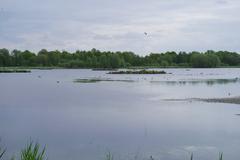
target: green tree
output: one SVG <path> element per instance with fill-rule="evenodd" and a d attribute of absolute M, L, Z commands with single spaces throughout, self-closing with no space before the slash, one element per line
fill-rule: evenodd
<path fill-rule="evenodd" d="M 3 67 L 7 66 L 11 66 L 11 58 L 8 50 L 4 48 L 2 49 L 0 49 L 0 66 L 4 66 Z"/>

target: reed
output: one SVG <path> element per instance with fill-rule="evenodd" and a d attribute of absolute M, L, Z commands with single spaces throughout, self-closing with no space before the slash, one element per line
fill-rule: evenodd
<path fill-rule="evenodd" d="M 219 160 L 223 160 L 223 154 L 222 151 L 219 155 Z"/>
<path fill-rule="evenodd" d="M 110 153 L 112 152 L 108 152 L 106 155 L 106 159 L 104 160 L 113 160 L 114 158 L 113 159 L 113 154 Z"/>
<path fill-rule="evenodd" d="M 21 151 L 20 158 L 19 160 L 47 160 L 46 156 L 45 155 L 46 151 L 46 147 L 45 146 L 42 150 L 39 143 L 35 143 L 31 142 Z M 114 156 L 111 152 L 107 152 L 105 156 L 105 160 L 114 160 Z M 3 156 L 5 155 L 6 149 L 2 149 L 0 146 L 0 160 L 3 160 Z M 220 152 L 219 155 L 219 160 L 223 160 L 223 152 Z M 190 160 L 193 160 L 194 158 L 193 153 L 191 153 L 190 158 Z M 150 156 L 149 160 L 154 160 L 153 156 Z M 16 160 L 16 158 L 12 157 L 11 160 Z"/>
<path fill-rule="evenodd" d="M 0 160 L 2 159 L 6 151 L 6 149 L 3 149 L 0 145 Z M 1 138 L 0 140 L 1 142 Z"/>
<path fill-rule="evenodd" d="M 1 147 L 0 150 L 0 158 L 1 160 L 6 151 L 4 148 L 4 151 Z"/>
<path fill-rule="evenodd" d="M 191 157 L 190 160 L 193 160 L 193 153 L 191 153 Z"/>
<path fill-rule="evenodd" d="M 46 151 L 45 146 L 41 151 L 40 146 L 38 143 L 33 144 L 33 142 L 29 142 L 31 143 L 27 145 L 26 148 L 21 151 L 21 155 L 20 160 L 44 160 L 45 158 L 45 149 Z"/>

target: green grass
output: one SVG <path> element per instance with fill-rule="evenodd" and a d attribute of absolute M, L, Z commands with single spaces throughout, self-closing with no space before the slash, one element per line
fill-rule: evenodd
<path fill-rule="evenodd" d="M 44 160 L 45 158 L 45 147 L 42 149 L 40 149 L 40 145 L 37 143 L 33 144 L 33 142 L 32 142 L 26 146 L 26 148 L 21 151 L 21 156 L 20 160 Z"/>

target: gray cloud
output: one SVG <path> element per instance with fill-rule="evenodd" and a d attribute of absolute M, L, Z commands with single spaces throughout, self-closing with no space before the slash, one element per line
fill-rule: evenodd
<path fill-rule="evenodd" d="M 146 54 L 150 52 L 157 52 L 170 50 L 183 51 L 188 51 L 197 50 L 202 51 L 210 49 L 221 50 L 240 51 L 240 32 L 238 28 L 240 21 L 238 17 L 240 13 L 240 1 L 236 0 L 204 0 L 200 1 L 194 0 L 133 0 L 129 1 L 125 0 L 118 1 L 108 0 L 71 0 L 67 1 L 63 0 L 44 0 L 40 1 L 36 0 L 1 0 L 0 8 L 4 8 L 0 11 L 0 48 L 4 47 L 12 49 L 28 49 L 36 51 L 45 48 L 50 50 L 57 49 L 63 49 L 72 51 L 78 49 L 82 50 L 85 49 L 97 48 L 101 50 L 110 50 L 117 51 L 130 50 L 140 54 Z M 148 36 L 143 35 L 144 32 L 148 32 Z"/>

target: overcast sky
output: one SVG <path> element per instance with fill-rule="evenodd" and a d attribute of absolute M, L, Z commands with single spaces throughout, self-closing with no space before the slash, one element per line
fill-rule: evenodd
<path fill-rule="evenodd" d="M 50 50 L 67 50 L 71 51 L 78 50 L 88 50 L 92 48 L 96 48 L 101 50 L 122 51 L 133 51 L 138 54 L 146 54 L 151 52 L 176 51 L 204 51 L 209 49 L 218 50 L 240 51 L 240 0 L 0 0 L 0 48 L 19 49 L 23 50 L 26 49 L 37 51 L 43 48 Z M 146 36 L 144 32 L 148 33 Z"/>

